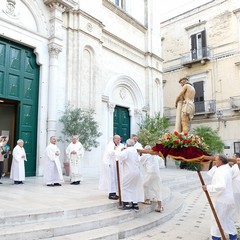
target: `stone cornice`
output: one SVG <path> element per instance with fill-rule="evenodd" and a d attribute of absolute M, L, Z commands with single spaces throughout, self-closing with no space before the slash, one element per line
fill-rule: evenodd
<path fill-rule="evenodd" d="M 201 21 L 195 24 L 189 26 L 184 29 L 187 31 L 196 27 L 203 25 L 205 25 L 207 21 L 203 20 L 205 21 Z"/>
<path fill-rule="evenodd" d="M 44 0 L 44 3 L 48 6 L 50 7 L 57 4 L 57 5 L 61 6 L 66 10 L 64 11 L 68 11 L 72 9 L 77 6 L 77 2 L 76 2 L 73 0 Z"/>
<path fill-rule="evenodd" d="M 110 1 L 108 0 L 102 0 L 102 4 L 107 8 L 112 11 L 120 17 L 122 18 L 130 24 L 138 29 L 144 33 L 146 32 L 147 28 L 142 24 L 128 14 L 120 8 Z"/>
<path fill-rule="evenodd" d="M 85 18 L 89 20 L 97 25 L 102 28 L 106 27 L 105 26 L 102 22 L 92 16 L 85 12 L 79 9 L 78 10 L 74 10 L 73 13 L 76 13 Z"/>

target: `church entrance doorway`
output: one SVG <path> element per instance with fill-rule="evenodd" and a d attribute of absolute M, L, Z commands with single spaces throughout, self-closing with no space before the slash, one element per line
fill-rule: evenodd
<path fill-rule="evenodd" d="M 120 107 L 121 106 L 116 106 L 114 110 L 114 135 L 117 134 L 121 136 L 122 137 L 122 141 L 123 143 L 126 142 L 127 139 L 130 138 L 130 119 L 129 112 L 128 108 Z"/>

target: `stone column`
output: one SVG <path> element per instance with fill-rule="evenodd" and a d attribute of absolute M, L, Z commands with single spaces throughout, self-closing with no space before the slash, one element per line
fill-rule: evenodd
<path fill-rule="evenodd" d="M 49 67 L 48 90 L 48 104 L 47 131 L 47 135 L 48 141 L 51 136 L 56 135 L 56 124 L 58 120 L 57 117 L 57 99 L 58 85 L 59 75 L 58 77 L 59 65 L 58 58 L 59 54 L 62 50 L 62 44 L 63 26 L 62 13 L 71 9 L 76 6 L 76 2 L 72 0 L 44 0 L 44 2 L 50 9 L 51 15 L 49 21 L 50 25 L 50 29 L 49 44 L 48 43 L 49 51 Z"/>
<path fill-rule="evenodd" d="M 112 137 L 114 133 L 113 130 L 113 118 L 114 110 L 116 105 L 112 103 L 108 102 L 108 108 L 109 112 L 108 117 L 109 115 L 108 124 L 109 127 L 108 132 L 110 136 L 111 134 L 111 138 Z"/>
<path fill-rule="evenodd" d="M 57 85 L 58 75 L 58 56 L 62 49 L 59 45 L 54 43 L 50 43 L 49 46 L 49 71 L 48 92 L 48 109 L 47 130 L 47 135 L 48 139 L 56 133 L 56 128 L 57 118 L 56 120 L 57 112 L 56 104 L 57 102 L 57 93 L 58 89 Z"/>

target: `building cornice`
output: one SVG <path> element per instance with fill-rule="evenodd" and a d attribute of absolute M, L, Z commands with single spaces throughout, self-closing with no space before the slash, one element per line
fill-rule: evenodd
<path fill-rule="evenodd" d="M 103 6 L 104 6 L 115 13 L 117 15 L 126 21 L 130 24 L 144 33 L 146 32 L 147 28 L 142 24 L 135 19 L 120 8 L 110 1 L 108 0 L 102 0 L 102 2 Z"/>

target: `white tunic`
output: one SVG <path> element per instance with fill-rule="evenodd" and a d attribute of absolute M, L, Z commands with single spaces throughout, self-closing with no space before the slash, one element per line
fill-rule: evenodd
<path fill-rule="evenodd" d="M 72 182 L 81 181 L 82 179 L 80 168 L 81 167 L 80 163 L 81 164 L 80 160 L 84 155 L 84 149 L 81 143 L 78 141 L 78 142 L 69 144 L 66 150 L 67 159 L 70 165 L 70 177 Z M 76 153 L 71 153 L 74 151 Z"/>
<path fill-rule="evenodd" d="M 123 144 L 118 144 L 116 149 L 114 151 L 115 143 L 111 140 L 107 146 L 102 160 L 101 173 L 100 172 L 99 189 L 102 190 L 107 190 L 109 194 L 110 193 L 114 193 L 118 192 L 117 176 L 116 163 L 117 158 L 123 147 Z"/>
<path fill-rule="evenodd" d="M 25 170 L 24 161 L 27 161 L 26 156 L 26 154 L 24 148 L 17 145 L 13 150 L 12 156 L 13 156 L 11 168 L 10 174 L 10 178 L 14 180 L 15 181 L 24 181 L 25 179 Z M 25 156 L 24 158 L 21 156 Z"/>
<path fill-rule="evenodd" d="M 210 185 L 207 185 L 207 190 L 211 195 L 212 201 L 216 211 L 218 217 L 224 232 L 227 234 L 231 234 L 233 235 L 238 234 L 234 225 L 235 217 L 235 210 L 236 212 L 234 201 L 232 186 L 232 171 L 229 165 L 225 164 L 216 168 L 212 178 L 212 181 Z M 214 218 L 213 217 L 211 227 L 211 236 L 221 237 L 219 229 Z"/>
<path fill-rule="evenodd" d="M 144 191 L 144 195 L 145 199 L 148 199 L 156 201 L 162 201 L 162 183 L 160 175 L 160 168 L 165 168 L 163 159 L 156 155 L 147 154 L 143 154 L 140 158 L 141 164 L 143 165 L 144 173 L 144 179 L 143 183 Z"/>
<path fill-rule="evenodd" d="M 122 187 L 122 200 L 125 202 L 134 202 L 132 203 L 142 202 L 144 199 L 143 188 L 143 184 L 140 171 L 140 164 L 139 155 L 135 147 L 128 147 L 128 148 L 122 151 L 119 156 L 119 159 L 122 163 Z"/>
<path fill-rule="evenodd" d="M 47 147 L 46 149 L 45 156 L 44 176 L 44 181 L 45 179 L 46 184 L 52 184 L 56 183 L 63 182 L 63 178 L 61 165 L 59 157 L 59 155 L 56 155 L 57 151 L 60 155 L 60 151 L 58 147 L 54 144 L 50 143 Z"/>
<path fill-rule="evenodd" d="M 234 164 L 232 168 L 233 178 L 233 191 L 235 203 L 236 204 L 237 214 L 238 221 L 240 221 L 240 171 L 238 165 L 239 164 Z"/>

